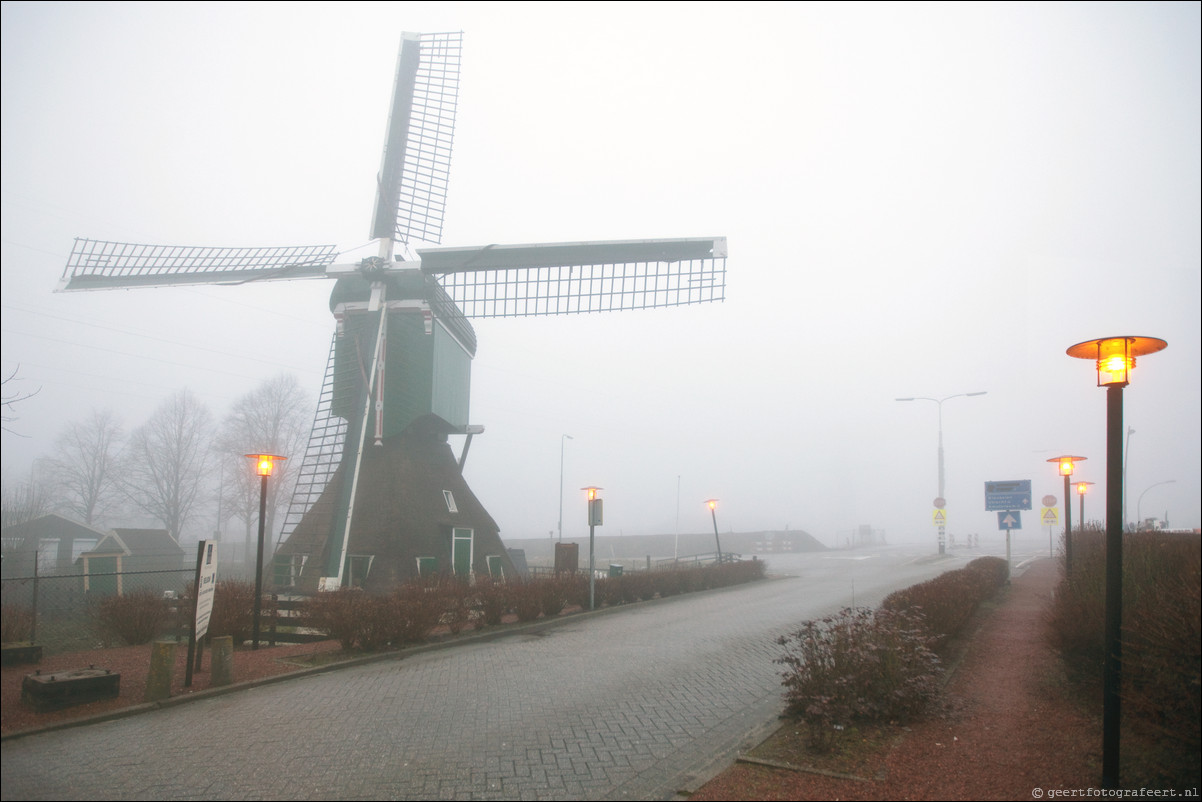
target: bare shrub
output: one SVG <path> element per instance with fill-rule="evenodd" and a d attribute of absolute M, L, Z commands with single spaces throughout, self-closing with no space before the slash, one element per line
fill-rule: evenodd
<path fill-rule="evenodd" d="M 141 645 L 151 642 L 160 632 L 168 620 L 169 610 L 160 592 L 148 589 L 104 597 L 95 607 L 95 614 L 98 627 L 106 636 L 118 638 L 127 645 Z"/>
<path fill-rule="evenodd" d="M 231 636 L 235 645 L 240 645 L 250 639 L 253 633 L 254 596 L 255 590 L 254 583 L 240 580 L 220 580 L 213 591 L 213 604 L 209 622 L 209 634 L 213 636 Z"/>
<path fill-rule="evenodd" d="M 929 639 L 917 614 L 911 611 L 861 608 L 845 608 L 837 614 L 803 623 L 800 629 L 776 641 L 787 649 L 775 662 L 787 667 L 783 672 L 787 715 L 809 722 L 812 748 L 829 750 L 839 730 L 858 722 L 905 721 L 913 719 L 938 697 L 942 669 L 938 658 L 928 646 Z"/>
<path fill-rule="evenodd" d="M 33 628 L 33 618 L 32 609 L 28 607 L 10 604 L 5 604 L 0 611 L 0 632 L 2 632 L 2 642 L 9 643 L 29 642 L 32 638 Z"/>

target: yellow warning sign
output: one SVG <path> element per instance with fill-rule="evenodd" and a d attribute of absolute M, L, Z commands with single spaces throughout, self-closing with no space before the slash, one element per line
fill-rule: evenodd
<path fill-rule="evenodd" d="M 946 511 L 942 509 L 933 509 L 932 520 L 934 525 L 938 526 L 942 526 L 946 525 Z"/>
<path fill-rule="evenodd" d="M 1058 508 L 1054 507 L 1043 507 L 1041 513 L 1041 521 L 1043 525 L 1054 526 L 1058 524 Z"/>

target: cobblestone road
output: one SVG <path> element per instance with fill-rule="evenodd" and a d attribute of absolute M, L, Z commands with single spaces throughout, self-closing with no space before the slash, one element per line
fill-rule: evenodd
<path fill-rule="evenodd" d="M 888 589 L 908 585 L 962 564 L 959 560 L 920 563 L 901 553 L 859 561 L 812 558 L 797 576 L 573 617 L 547 629 L 297 679 L 77 729 L 31 736 L 5 743 L 2 758 L 3 799 L 666 799 L 726 764 L 773 722 L 781 707 L 775 638 L 805 619 L 850 603 L 853 582 L 858 604 L 874 604 Z"/>

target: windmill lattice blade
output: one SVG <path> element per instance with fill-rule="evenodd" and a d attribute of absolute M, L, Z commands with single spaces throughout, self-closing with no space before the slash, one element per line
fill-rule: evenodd
<path fill-rule="evenodd" d="M 726 250 L 725 238 L 685 239 L 497 246 L 419 250 L 423 272 L 438 276 L 439 282 L 468 318 L 535 316 L 631 310 L 724 301 Z"/>
<path fill-rule="evenodd" d="M 334 521 L 334 499 L 322 499 L 323 492 L 343 460 L 348 422 L 333 413 L 333 400 L 343 389 L 336 386 L 335 361 L 337 335 L 332 340 L 325 374 L 313 425 L 291 501 L 276 545 L 276 549 L 289 538 L 304 516 L 311 514 L 320 519 L 312 530 L 327 534 Z"/>
<path fill-rule="evenodd" d="M 337 256 L 336 245 L 241 248 L 194 246 L 167 246 L 100 241 L 77 238 L 57 291 L 73 291 L 196 284 L 231 284 L 257 281 L 323 277 Z"/>
<path fill-rule="evenodd" d="M 408 244 L 415 240 L 432 243 L 441 243 L 459 86 L 462 32 L 421 34 L 416 40 L 405 35 L 400 53 L 371 234 L 373 238 L 393 239 Z"/>

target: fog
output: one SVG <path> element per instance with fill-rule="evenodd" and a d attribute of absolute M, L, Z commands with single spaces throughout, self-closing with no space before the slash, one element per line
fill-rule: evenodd
<path fill-rule="evenodd" d="M 54 295 L 74 237 L 186 245 L 269 246 L 332 243 L 358 253 L 366 244 L 400 32 L 464 31 L 464 55 L 444 245 L 727 236 L 727 300 L 695 307 L 571 317 L 478 321 L 470 417 L 486 431 L 471 443 L 466 479 L 508 538 L 545 537 L 556 531 L 562 485 L 565 538 L 587 533 L 582 486 L 603 487 L 606 535 L 708 531 L 713 525 L 703 500 L 717 497 L 720 530 L 802 529 L 831 546 L 865 524 L 894 541 L 935 542 L 939 406 L 927 400 L 974 392 L 941 404 L 949 532 L 997 535 L 997 514 L 984 511 L 984 481 L 1032 479 L 1037 508 L 1022 520 L 1035 534 L 1040 495 L 1064 495 L 1051 457 L 1067 452 L 1088 457 L 1074 478 L 1095 482 L 1084 517 L 1104 516 L 1105 397 L 1090 363 L 1064 354 L 1076 342 L 1118 334 L 1164 338 L 1169 348 L 1140 359 L 1125 393 L 1128 517 L 1167 517 L 1176 528 L 1202 525 L 1200 407 L 1200 24 L 1199 4 L 907 4 L 39 3 L 3 4 L 2 239 L 3 370 L 6 394 L 37 392 L 7 411 L 2 453 L 5 481 L 20 481 L 68 422 L 110 407 L 133 429 L 173 392 L 190 387 L 220 418 L 236 398 L 285 370 L 317 397 L 333 328 L 326 280 Z"/>

